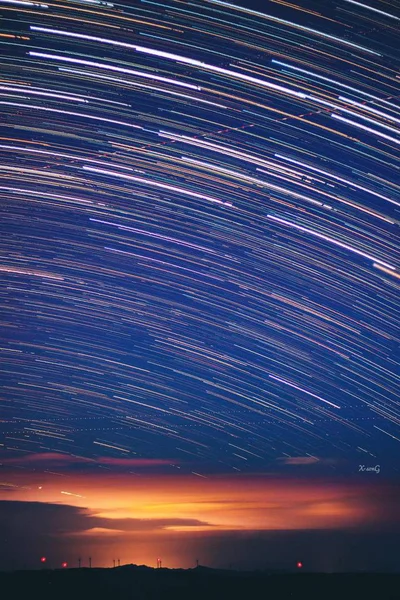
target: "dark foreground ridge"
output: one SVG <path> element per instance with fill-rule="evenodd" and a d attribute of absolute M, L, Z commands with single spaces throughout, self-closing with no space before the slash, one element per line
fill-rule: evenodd
<path fill-rule="evenodd" d="M 400 574 L 367 573 L 353 574 L 277 573 L 229 571 L 199 567 L 192 569 L 155 569 L 143 566 L 128 565 L 120 567 L 107 569 L 74 569 L 7 572 L 0 573 L 0 587 L 5 597 L 16 599 L 25 598 L 85 600 L 114 600 L 122 598 L 126 600 L 226 600 L 238 599 L 251 600 L 255 599 L 276 600 L 296 599 L 319 600 L 400 600 Z"/>

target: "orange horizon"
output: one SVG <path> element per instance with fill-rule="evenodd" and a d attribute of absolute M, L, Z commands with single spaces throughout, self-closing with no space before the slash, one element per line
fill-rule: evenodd
<path fill-rule="evenodd" d="M 83 509 L 90 515 L 116 522 L 122 519 L 161 520 L 178 520 L 194 519 L 200 522 L 195 525 L 178 524 L 165 527 L 177 531 L 247 531 L 347 528 L 361 526 L 378 519 L 380 510 L 366 492 L 368 486 L 348 481 L 289 479 L 275 475 L 217 475 L 200 478 L 193 475 L 156 475 L 146 474 L 138 476 L 127 473 L 66 473 L 10 472 L 5 483 L 0 483 L 0 500 L 13 500 L 67 505 Z"/>
<path fill-rule="evenodd" d="M 217 475 L 201 478 L 191 474 L 163 475 L 146 473 L 138 475 L 108 471 L 99 473 L 85 472 L 74 474 L 69 471 L 45 472 L 3 469 L 4 480 L 0 485 L 0 499 L 32 504 L 25 516 L 28 524 L 36 518 L 35 540 L 42 539 L 39 556 L 50 554 L 57 557 L 50 566 L 59 566 L 60 559 L 75 563 L 78 556 L 92 556 L 94 566 L 112 566 L 111 559 L 121 557 L 122 564 L 131 563 L 155 566 L 158 554 L 167 557 L 163 566 L 174 568 L 193 568 L 197 552 L 203 557 L 203 564 L 214 564 L 219 558 L 218 549 L 220 545 L 240 540 L 244 551 L 249 539 L 259 536 L 302 533 L 364 530 L 397 518 L 391 503 L 396 494 L 389 490 L 390 484 L 360 481 L 295 479 L 274 475 Z M 24 511 L 23 507 L 16 507 L 15 518 Z"/>

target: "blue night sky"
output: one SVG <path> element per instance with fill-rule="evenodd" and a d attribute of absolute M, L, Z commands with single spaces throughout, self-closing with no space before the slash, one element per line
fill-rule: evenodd
<path fill-rule="evenodd" d="M 145 519 L 154 537 L 172 531 L 200 537 L 205 558 L 216 565 L 207 538 L 222 530 L 232 535 L 248 522 L 247 532 L 285 531 L 285 536 L 302 529 L 346 531 L 362 513 L 360 528 L 386 515 L 391 528 L 399 522 L 392 501 L 399 492 L 400 437 L 399 368 L 400 3 L 396 1 L 273 1 L 233 4 L 216 0 L 112 3 L 94 0 L 39 2 L 1 0 L 0 55 L 1 373 L 0 494 L 7 516 L 9 545 L 27 535 L 21 512 L 46 524 L 38 556 L 48 547 L 60 561 L 78 537 L 99 548 L 112 536 L 117 548 L 121 536 L 128 562 L 128 538 Z M 15 550 L 12 565 L 35 566 L 38 560 Z M 261 500 L 265 489 L 278 514 L 271 521 Z M 50 540 L 68 520 L 65 547 Z M 231 519 L 216 504 L 229 500 L 236 505 Z M 314 568 L 342 569 L 332 556 Z M 136 561 L 151 562 L 152 550 L 143 548 Z M 302 514 L 293 499 L 303 494 L 307 510 Z M 178 497 L 190 488 L 192 494 L 183 508 Z M 206 515 L 194 498 L 214 505 Z M 358 514 L 349 498 L 357 497 L 362 506 Z M 178 549 L 172 565 L 182 564 Z"/>

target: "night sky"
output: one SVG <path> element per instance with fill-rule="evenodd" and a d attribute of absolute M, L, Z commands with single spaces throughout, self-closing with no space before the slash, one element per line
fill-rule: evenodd
<path fill-rule="evenodd" d="M 309 570 L 400 570 L 394 549 L 400 528 L 399 331 L 400 248 L 399 239 L 400 173 L 400 4 L 399 0 L 306 0 L 227 3 L 217 0 L 127 1 L 120 3 L 93 0 L 38 2 L 0 0 L 0 172 L 1 318 L 0 527 L 0 568 L 39 568 L 41 555 L 54 567 L 91 556 L 98 566 L 111 566 L 112 559 L 154 566 L 161 552 L 164 566 L 191 567 L 196 561 L 213 566 L 292 568 L 300 558 Z"/>

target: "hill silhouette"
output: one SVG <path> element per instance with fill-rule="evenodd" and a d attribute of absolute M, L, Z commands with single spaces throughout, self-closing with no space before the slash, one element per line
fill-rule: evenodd
<path fill-rule="evenodd" d="M 126 565 L 115 568 L 91 568 L 4 572 L 0 573 L 0 589 L 7 590 L 7 596 L 14 599 L 25 598 L 85 600 L 181 600 L 268 599 L 291 600 L 303 598 L 310 600 L 318 599 L 331 600 L 377 600 L 400 600 L 400 575 L 379 573 L 334 574 L 254 572 L 214 569 L 202 566 L 191 569 L 156 569 L 142 565 Z"/>

